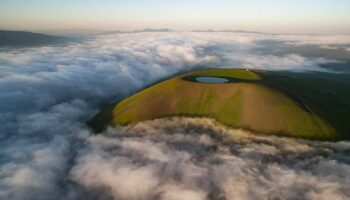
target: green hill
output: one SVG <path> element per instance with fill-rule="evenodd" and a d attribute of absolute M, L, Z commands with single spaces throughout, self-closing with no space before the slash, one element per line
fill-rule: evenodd
<path fill-rule="evenodd" d="M 90 125 L 98 132 L 104 130 L 107 126 L 124 125 L 163 117 L 176 116 L 187 116 L 210 117 L 227 126 L 246 129 L 258 133 L 279 135 L 311 139 L 330 140 L 346 139 L 350 137 L 343 132 L 350 129 L 333 119 L 342 117 L 341 113 L 337 115 L 337 110 L 323 110 L 322 99 L 319 104 L 314 98 L 320 98 L 307 91 L 302 91 L 311 86 L 299 85 L 300 80 L 294 83 L 299 77 L 283 76 L 267 72 L 257 72 L 234 69 L 211 69 L 188 73 L 159 83 L 145 89 L 102 111 L 90 121 Z M 224 78 L 228 83 L 218 83 L 198 82 L 199 77 L 209 77 Z M 332 111 L 334 115 L 331 120 L 324 116 L 332 115 Z M 314 91 L 317 95 L 320 91 Z"/>

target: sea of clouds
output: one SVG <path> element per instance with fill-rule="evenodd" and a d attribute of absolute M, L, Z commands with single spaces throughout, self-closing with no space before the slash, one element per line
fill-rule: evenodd
<path fill-rule="evenodd" d="M 320 57 L 306 57 L 299 53 L 285 54 L 264 53 L 260 51 L 264 41 L 276 41 L 292 46 L 315 45 L 321 48 L 330 47 L 346 52 L 350 43 L 350 36 L 328 35 L 278 35 L 256 34 L 171 32 L 167 33 L 143 33 L 98 35 L 80 42 L 73 42 L 60 45 L 25 48 L 4 48 L 0 50 L 0 199 L 16 200 L 77 199 L 194 199 L 350 199 L 350 143 L 346 141 L 336 143 L 309 141 L 287 138 L 259 136 L 240 130 L 231 130 L 208 119 L 175 118 L 150 121 L 127 127 L 111 128 L 101 135 L 94 135 L 85 124 L 102 106 L 120 99 L 157 80 L 186 70 L 209 67 L 246 68 L 270 70 L 283 70 L 299 72 L 311 72 L 340 73 L 322 67 L 322 64 L 344 62 L 336 59 Z"/>

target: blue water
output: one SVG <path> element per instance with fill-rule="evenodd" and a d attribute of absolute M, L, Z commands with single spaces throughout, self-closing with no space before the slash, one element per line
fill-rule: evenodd
<path fill-rule="evenodd" d="M 229 82 L 229 80 L 225 78 L 213 77 L 197 77 L 195 80 L 199 82 L 206 83 L 225 83 Z"/>

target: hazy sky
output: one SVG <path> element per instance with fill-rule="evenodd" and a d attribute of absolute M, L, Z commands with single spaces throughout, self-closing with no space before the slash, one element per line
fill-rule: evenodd
<path fill-rule="evenodd" d="M 344 0 L 222 0 L 174 0 L 170 1 L 162 0 L 63 0 L 56 1 L 49 0 L 0 0 L 0 28 L 7 29 L 37 30 L 42 29 L 89 29 L 120 30 L 146 28 L 158 28 L 163 27 L 182 30 L 201 29 L 242 29 L 272 32 L 297 33 L 350 33 L 350 0 Z"/>

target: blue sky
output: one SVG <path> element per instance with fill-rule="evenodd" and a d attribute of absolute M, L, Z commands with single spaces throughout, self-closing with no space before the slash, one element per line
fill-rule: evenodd
<path fill-rule="evenodd" d="M 239 29 L 256 30 L 272 32 L 315 33 L 319 32 L 326 33 L 350 33 L 350 0 L 240 0 L 174 0 L 170 1 L 152 0 L 65 0 L 56 1 L 48 0 L 0 0 L 0 28 L 7 29 L 23 29 L 27 30 L 44 29 L 93 29 L 116 30 L 135 29 L 149 27 L 165 27 L 182 30 L 199 29 Z"/>

